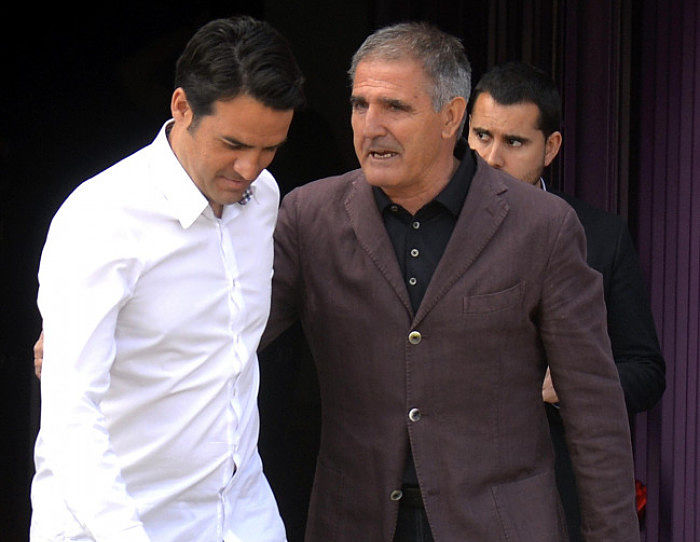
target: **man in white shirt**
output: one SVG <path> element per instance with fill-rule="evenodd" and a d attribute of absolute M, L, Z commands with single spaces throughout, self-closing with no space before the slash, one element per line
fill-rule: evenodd
<path fill-rule="evenodd" d="M 178 61 L 175 89 L 171 102 L 172 119 L 165 124 L 153 143 L 79 186 L 58 211 L 50 227 L 40 264 L 38 304 L 43 317 L 44 339 L 41 426 L 35 450 L 36 473 L 32 486 L 31 540 L 160 541 L 285 541 L 285 531 L 257 451 L 258 426 L 257 397 L 259 374 L 256 351 L 269 314 L 273 251 L 272 237 L 280 194 L 273 177 L 265 170 L 286 138 L 294 109 L 302 103 L 302 76 L 285 40 L 267 24 L 245 17 L 213 21 L 196 32 Z"/>

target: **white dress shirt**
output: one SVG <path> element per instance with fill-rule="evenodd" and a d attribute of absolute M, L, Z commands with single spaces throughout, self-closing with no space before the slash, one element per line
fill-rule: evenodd
<path fill-rule="evenodd" d="M 216 218 L 207 202 L 181 166 L 167 142 L 165 125 L 153 143 L 79 186 L 58 211 L 50 227 L 39 270 L 39 303 L 44 325 L 41 426 L 35 450 L 36 473 L 32 486 L 32 540 L 161 541 L 166 542 L 285 541 L 284 529 L 257 450 L 259 423 L 257 404 L 259 373 L 256 351 L 269 314 L 273 253 L 272 237 L 280 194 L 273 177 L 265 170 L 254 183 L 250 202 L 225 206 L 221 219 Z"/>

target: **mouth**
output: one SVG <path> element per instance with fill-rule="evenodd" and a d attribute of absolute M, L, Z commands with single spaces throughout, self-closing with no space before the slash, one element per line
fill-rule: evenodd
<path fill-rule="evenodd" d="M 400 154 L 399 153 L 391 150 L 381 149 L 370 149 L 367 154 L 368 158 L 379 161 L 386 161 L 396 157 Z"/>
<path fill-rule="evenodd" d="M 222 176 L 220 177 L 226 184 L 230 184 L 237 187 L 247 186 L 247 185 L 251 184 L 250 182 L 243 179 L 226 177 L 227 176 Z"/>

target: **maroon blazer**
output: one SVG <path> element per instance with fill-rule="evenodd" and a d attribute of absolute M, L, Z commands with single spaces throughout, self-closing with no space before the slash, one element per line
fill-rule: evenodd
<path fill-rule="evenodd" d="M 601 276 L 585 264 L 585 236 L 575 213 L 563 200 L 490 168 L 480 158 L 459 220 L 416 314 L 412 311 L 405 283 L 369 186 L 360 170 L 304 185 L 288 194 L 282 204 L 277 227 L 272 309 L 265 344 L 299 317 L 317 365 L 322 407 L 321 442 L 307 525 L 306 541 L 392 541 L 398 509 L 397 495 L 410 441 L 427 514 L 436 541 L 560 542 L 567 539 L 553 472 L 553 455 L 540 387 L 549 361 L 579 487 L 584 531 L 588 541 L 617 542 L 638 540 L 629 431 L 624 402 L 606 331 Z"/>

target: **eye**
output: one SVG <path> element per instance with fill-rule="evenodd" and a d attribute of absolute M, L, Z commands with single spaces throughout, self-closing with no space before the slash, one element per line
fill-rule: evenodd
<path fill-rule="evenodd" d="M 478 140 L 481 142 L 487 142 L 489 138 L 489 134 L 486 132 L 482 130 L 474 130 L 473 132 Z"/>
<path fill-rule="evenodd" d="M 235 141 L 232 141 L 224 139 L 222 141 L 224 147 L 229 150 L 239 150 L 244 147 L 243 146 L 243 145 Z"/>
<path fill-rule="evenodd" d="M 513 138 L 509 138 L 507 141 L 508 145 L 512 147 L 521 147 L 523 144 L 522 140 Z"/>
<path fill-rule="evenodd" d="M 366 102 L 358 100 L 352 100 L 351 103 L 351 110 L 355 112 L 360 112 L 366 110 L 367 106 Z"/>

